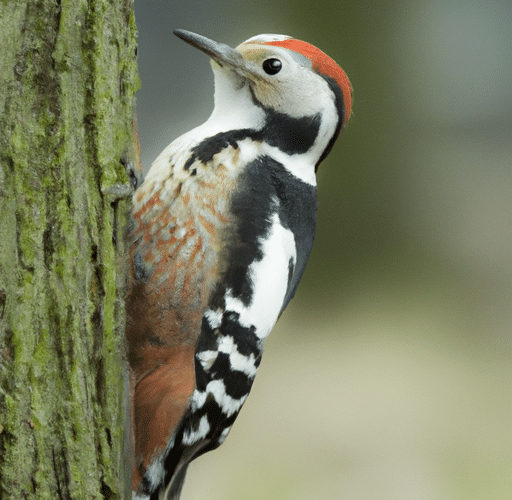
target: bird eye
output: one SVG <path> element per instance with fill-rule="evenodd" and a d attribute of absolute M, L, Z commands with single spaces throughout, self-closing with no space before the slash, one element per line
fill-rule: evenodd
<path fill-rule="evenodd" d="M 281 69 L 282 67 L 282 63 L 279 59 L 273 58 L 271 58 L 264 61 L 262 66 L 264 71 L 268 74 L 270 75 L 274 75 L 278 73 Z"/>

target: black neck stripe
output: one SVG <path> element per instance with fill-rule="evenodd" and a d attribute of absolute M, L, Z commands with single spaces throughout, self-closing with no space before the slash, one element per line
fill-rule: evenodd
<path fill-rule="evenodd" d="M 338 121 L 336 126 L 335 131 L 328 144 L 320 157 L 315 167 L 315 171 L 317 170 L 320 163 L 327 157 L 340 133 L 343 122 L 344 124 L 345 110 L 342 91 L 334 79 L 326 75 L 319 73 L 322 78 L 324 78 L 335 97 L 335 104 L 338 116 Z"/>

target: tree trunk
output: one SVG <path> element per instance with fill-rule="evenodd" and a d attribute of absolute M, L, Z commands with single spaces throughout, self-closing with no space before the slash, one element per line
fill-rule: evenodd
<path fill-rule="evenodd" d="M 124 308 L 125 276 L 123 231 L 126 225 L 131 185 L 124 166 L 133 159 L 133 138 L 134 94 L 139 84 L 136 69 L 136 33 L 132 0 L 1 0 L 0 9 L 0 499 L 128 499 L 131 471 L 125 459 L 126 373 L 124 346 L 125 315 Z"/>

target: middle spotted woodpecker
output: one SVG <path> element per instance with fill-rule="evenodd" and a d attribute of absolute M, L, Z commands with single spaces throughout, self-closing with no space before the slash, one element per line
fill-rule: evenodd
<path fill-rule="evenodd" d="M 331 58 L 310 44 L 282 35 L 260 35 L 249 39 L 235 49 L 188 31 L 176 30 L 175 35 L 210 56 L 215 79 L 215 107 L 208 121 L 172 142 L 154 162 L 142 186 L 135 192 L 130 241 L 130 277 L 127 303 L 128 323 L 127 333 L 132 393 L 133 465 L 133 500 L 178 500 L 188 464 L 198 456 L 219 446 L 225 439 L 249 393 L 261 359 L 264 340 L 295 293 L 313 244 L 316 219 L 316 168 L 327 155 L 351 115 L 352 89 L 346 74 Z"/>

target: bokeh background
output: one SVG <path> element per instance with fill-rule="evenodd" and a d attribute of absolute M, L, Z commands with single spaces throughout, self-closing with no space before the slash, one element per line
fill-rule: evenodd
<path fill-rule="evenodd" d="M 234 46 L 257 33 L 284 33 L 311 42 L 332 56 L 348 73 L 354 88 L 353 116 L 334 149 L 319 171 L 319 226 L 313 252 L 297 295 L 268 340 L 263 361 L 252 392 L 224 446 L 192 463 L 182 500 L 310 500 L 314 498 L 332 500 L 510 500 L 512 496 L 512 6 L 511 0 L 418 0 L 214 1 L 136 0 L 136 16 L 139 33 L 139 67 L 142 87 L 138 94 L 138 112 L 143 161 L 146 168 L 172 139 L 205 120 L 213 107 L 213 80 L 207 57 L 174 37 L 171 30 L 182 27 Z"/>

